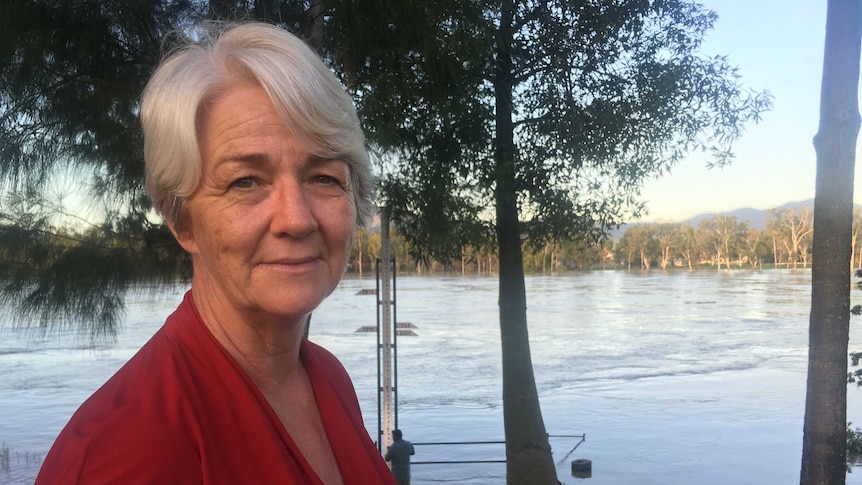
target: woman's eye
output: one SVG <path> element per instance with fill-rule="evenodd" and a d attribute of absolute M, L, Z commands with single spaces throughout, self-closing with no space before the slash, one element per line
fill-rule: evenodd
<path fill-rule="evenodd" d="M 324 174 L 319 174 L 311 177 L 309 181 L 309 187 L 317 193 L 321 195 L 336 196 L 343 195 L 347 190 L 347 184 L 341 179 L 335 176 Z"/>
<path fill-rule="evenodd" d="M 333 177 L 326 175 L 318 175 L 313 178 L 313 182 L 317 184 L 330 185 L 339 185 L 341 181 L 339 181 Z"/>
<path fill-rule="evenodd" d="M 338 177 L 330 175 L 321 174 L 316 176 L 312 177 L 312 183 L 316 185 L 329 187 L 341 189 L 345 189 L 347 185 L 345 181 Z"/>
<path fill-rule="evenodd" d="M 251 177 L 244 177 L 238 179 L 231 183 L 231 187 L 243 189 L 251 188 L 256 184 L 255 180 Z"/>

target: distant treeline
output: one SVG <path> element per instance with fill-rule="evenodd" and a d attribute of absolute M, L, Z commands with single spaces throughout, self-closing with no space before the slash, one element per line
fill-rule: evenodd
<path fill-rule="evenodd" d="M 809 207 L 801 207 L 769 211 L 765 229 L 748 227 L 748 223 L 728 215 L 716 215 L 702 221 L 695 227 L 688 223 L 648 223 L 629 227 L 617 242 L 609 238 L 596 242 L 576 241 L 550 241 L 541 248 L 523 247 L 525 271 L 536 273 L 618 268 L 647 270 L 678 267 L 694 270 L 702 268 L 761 268 L 765 267 L 801 268 L 810 267 L 813 226 L 813 215 Z M 409 246 L 397 231 L 392 230 L 391 250 L 399 272 L 437 272 L 492 273 L 497 271 L 497 254 L 487 249 L 463 247 L 460 261 L 441 262 L 437 261 L 420 262 L 411 255 Z M 355 273 L 374 273 L 374 263 L 380 256 L 381 241 L 379 232 L 360 229 L 355 240 L 349 270 Z M 862 268 L 862 248 L 858 238 L 862 222 L 862 211 L 855 209 L 853 219 L 853 268 Z"/>

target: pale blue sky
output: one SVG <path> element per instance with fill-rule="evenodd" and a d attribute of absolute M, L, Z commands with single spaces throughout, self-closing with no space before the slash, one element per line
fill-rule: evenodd
<path fill-rule="evenodd" d="M 646 184 L 643 193 L 650 212 L 643 220 L 680 221 L 704 212 L 723 212 L 745 207 L 768 209 L 788 202 L 814 198 L 816 161 L 812 140 L 817 131 L 826 13 L 826 0 L 701 0 L 702 4 L 716 12 L 719 17 L 714 30 L 708 33 L 703 49 L 704 54 L 727 54 L 731 63 L 739 67 L 745 86 L 772 92 L 774 106 L 758 125 L 749 126 L 734 148 L 736 159 L 730 167 L 706 170 L 704 157 L 695 156 L 675 167 L 671 174 Z M 857 154 L 855 202 L 862 203 L 862 178 Z"/>

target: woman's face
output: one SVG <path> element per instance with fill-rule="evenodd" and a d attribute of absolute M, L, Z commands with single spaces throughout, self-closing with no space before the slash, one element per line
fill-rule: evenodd
<path fill-rule="evenodd" d="M 188 231 L 176 235 L 181 245 L 193 255 L 195 295 L 212 300 L 208 303 L 247 316 L 256 314 L 298 318 L 313 310 L 335 287 L 343 274 L 350 251 L 355 225 L 356 213 L 347 164 L 340 160 L 322 159 L 311 154 L 285 127 L 262 88 L 252 85 L 238 85 L 208 107 L 202 117 L 199 133 L 202 161 L 202 182 L 187 204 Z"/>

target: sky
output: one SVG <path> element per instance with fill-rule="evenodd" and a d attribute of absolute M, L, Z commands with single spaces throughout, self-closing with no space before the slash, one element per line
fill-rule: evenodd
<path fill-rule="evenodd" d="M 787 203 L 815 198 L 816 157 L 812 141 L 818 127 L 823 51 L 825 35 L 826 0 L 700 0 L 704 6 L 716 12 L 719 18 L 712 31 L 707 33 L 702 52 L 707 55 L 726 54 L 730 63 L 739 67 L 743 85 L 756 90 L 767 90 L 773 95 L 773 109 L 765 114 L 759 124 L 749 126 L 734 146 L 735 160 L 730 167 L 707 169 L 705 157 L 695 155 L 675 166 L 670 174 L 646 183 L 641 194 L 649 210 L 643 221 L 678 222 L 702 213 L 730 211 L 741 208 L 769 209 Z M 858 166 L 862 157 L 857 155 L 854 201 L 862 204 L 862 171 Z"/>

